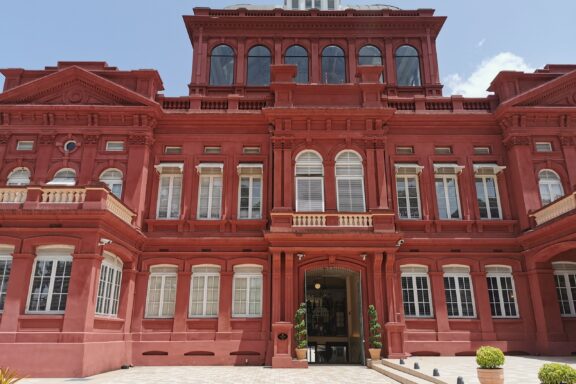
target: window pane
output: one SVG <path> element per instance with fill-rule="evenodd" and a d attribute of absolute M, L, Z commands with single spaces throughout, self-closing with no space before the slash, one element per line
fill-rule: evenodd
<path fill-rule="evenodd" d="M 0 311 L 3 311 L 7 290 L 7 286 L 10 273 L 11 269 L 11 260 L 0 260 Z"/>
<path fill-rule="evenodd" d="M 412 46 L 403 46 L 396 50 L 396 66 L 397 84 L 400 86 L 421 86 L 420 73 L 420 67 L 418 53 Z"/>
<path fill-rule="evenodd" d="M 364 199 L 363 179 L 352 179 L 338 178 L 337 181 L 338 203 L 338 212 L 365 212 Z"/>
<path fill-rule="evenodd" d="M 346 81 L 345 59 L 343 50 L 336 46 L 327 46 L 322 53 L 322 82 L 328 84 L 340 84 Z"/>
<path fill-rule="evenodd" d="M 225 45 L 221 45 L 214 48 L 211 55 L 210 80 L 210 85 L 225 86 L 233 84 L 234 78 L 234 53 L 232 49 Z"/>
<path fill-rule="evenodd" d="M 256 46 L 249 51 L 248 58 L 248 68 L 247 85 L 260 86 L 268 85 L 270 81 L 270 71 L 271 59 L 269 50 L 262 46 Z"/>
<path fill-rule="evenodd" d="M 290 46 L 286 51 L 285 60 L 285 64 L 293 64 L 297 66 L 297 74 L 295 80 L 298 83 L 308 83 L 308 74 L 309 68 L 307 51 L 303 47 L 299 46 Z"/>
<path fill-rule="evenodd" d="M 302 212 L 323 212 L 323 200 L 322 179 L 316 178 L 297 178 L 297 211 Z"/>

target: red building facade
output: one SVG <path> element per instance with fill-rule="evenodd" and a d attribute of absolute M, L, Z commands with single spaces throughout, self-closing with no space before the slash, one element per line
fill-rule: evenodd
<path fill-rule="evenodd" d="M 4 69 L 5 83 L 0 104 L 0 363 L 32 376 L 85 376 L 127 365 L 245 365 L 302 366 L 291 361 L 291 322 L 299 302 L 308 303 L 309 363 L 359 363 L 364 361 L 367 305 L 374 304 L 383 326 L 384 356 L 401 357 L 413 354 L 465 355 L 488 343 L 511 353 L 568 354 L 576 352 L 576 65 L 549 65 L 534 73 L 502 72 L 492 81 L 489 98 L 442 97 L 435 42 L 445 19 L 426 9 L 406 11 L 390 8 L 340 9 L 330 1 L 308 11 L 303 1 L 285 9 L 197 9 L 184 19 L 194 50 L 189 96 L 165 98 L 159 73 L 152 70 L 123 71 L 100 62 L 62 62 L 42 70 Z"/>

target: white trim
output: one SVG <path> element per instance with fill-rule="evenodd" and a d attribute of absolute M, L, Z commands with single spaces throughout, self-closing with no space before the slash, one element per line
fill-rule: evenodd
<path fill-rule="evenodd" d="M 534 151 L 538 153 L 548 153 L 553 152 L 553 147 L 551 142 L 535 142 L 534 145 Z M 548 147 L 544 150 L 540 150 L 539 151 L 538 146 L 543 146 L 543 145 Z"/>
<path fill-rule="evenodd" d="M 324 177 L 322 176 L 298 176 L 295 178 L 296 184 L 295 192 L 296 194 L 296 212 L 323 212 L 325 211 L 325 207 L 324 184 Z M 298 194 L 299 190 L 298 180 L 300 179 L 307 180 L 319 180 L 322 182 L 320 183 L 321 187 L 322 206 L 321 210 L 317 211 L 307 211 L 301 210 L 298 208 L 299 204 Z"/>
<path fill-rule="evenodd" d="M 422 215 L 421 202 L 419 180 L 418 174 L 411 175 L 409 174 L 396 174 L 395 180 L 396 182 L 395 188 L 396 192 L 396 198 L 398 214 L 399 219 L 406 220 L 418 220 L 422 219 Z M 418 217 L 412 217 L 409 192 L 408 183 L 408 178 L 414 178 L 416 183 L 416 193 L 418 213 Z M 406 194 L 405 198 L 408 217 L 402 217 L 400 213 L 400 199 L 399 195 L 398 182 L 400 178 L 404 186 Z"/>
<path fill-rule="evenodd" d="M 121 152 L 125 151 L 125 145 L 124 141 L 106 141 L 105 148 L 106 151 L 109 152 Z M 113 149 L 110 147 L 115 145 L 118 145 L 122 148 L 115 148 Z"/>
<path fill-rule="evenodd" d="M 31 174 L 30 170 L 26 167 L 16 167 L 8 174 L 6 185 L 9 186 L 26 186 L 30 184 Z M 25 172 L 27 174 L 26 178 L 19 175 L 15 176 L 15 173 Z"/>
<path fill-rule="evenodd" d="M 424 168 L 425 167 L 415 163 L 395 163 L 394 165 L 396 174 L 398 174 L 398 171 L 403 168 L 411 169 L 415 169 L 416 171 L 416 175 L 420 174 Z"/>
<path fill-rule="evenodd" d="M 0 299 L 2 296 L 2 290 L 7 290 L 7 286 L 10 278 L 11 270 L 8 274 L 4 274 L 4 270 L 2 270 L 2 274 L 0 274 Z M 12 257 L 10 253 L 14 251 L 14 248 L 10 248 L 10 250 L 8 254 L 6 254 L 0 253 L 0 262 L 6 262 L 10 265 L 10 269 L 11 269 L 12 262 Z M 9 249 L 7 248 L 0 248 L 0 252 L 6 251 Z M 0 308 L 0 315 L 3 311 L 3 308 Z M 6 295 L 6 291 L 4 295 Z"/>
<path fill-rule="evenodd" d="M 148 282 L 145 311 L 144 318 L 156 319 L 167 318 L 173 318 L 174 316 L 176 300 L 178 277 L 177 267 L 172 265 L 156 265 L 151 267 Z M 167 278 L 175 278 L 175 295 L 174 308 L 171 309 L 172 315 L 162 315 L 165 304 L 164 298 L 166 289 L 166 282 Z M 154 314 L 150 314 L 150 302 L 151 282 L 153 277 L 161 278 L 160 289 L 160 295 L 158 299 L 158 312 Z M 161 271 L 155 272 L 154 267 L 158 268 L 169 267 L 174 267 L 174 271 Z"/>
<path fill-rule="evenodd" d="M 192 273 L 190 283 L 189 303 L 188 318 L 217 318 L 219 314 L 219 307 L 220 299 L 219 301 L 220 291 L 220 271 L 216 272 L 194 272 L 194 268 L 202 267 L 199 265 L 197 265 L 192 267 Z M 202 314 L 192 314 L 192 304 L 194 285 L 194 279 L 197 278 L 203 279 L 202 292 L 203 295 L 202 300 Z M 207 314 L 208 290 L 208 281 L 210 277 L 217 277 L 217 283 L 216 314 Z M 219 270 L 221 266 L 205 265 L 207 267 L 218 267 Z"/>
<path fill-rule="evenodd" d="M 59 251 L 54 247 L 52 248 L 44 249 L 44 254 L 40 255 L 37 249 L 37 255 L 34 261 L 31 277 L 29 283 L 29 287 L 25 313 L 28 314 L 64 314 L 66 310 L 50 310 L 54 293 L 54 287 L 56 270 L 59 262 L 73 263 L 73 259 L 72 255 L 63 255 L 61 251 L 59 256 L 54 255 Z M 48 291 L 46 294 L 46 310 L 31 310 L 30 307 L 33 290 L 35 273 L 39 262 L 47 262 L 52 261 L 52 265 L 49 276 L 48 275 L 49 283 Z M 73 266 L 71 265 L 69 276 L 64 276 L 69 279 L 71 278 L 72 268 Z M 59 250 L 63 251 L 70 248 L 60 246 Z M 65 294 L 68 296 L 69 287 Z"/>
<path fill-rule="evenodd" d="M 410 318 L 434 318 L 434 309 L 431 291 L 430 281 L 429 276 L 427 272 L 427 266 L 415 265 L 404 265 L 399 268 L 410 268 L 420 267 L 426 270 L 426 272 L 406 271 L 401 272 L 401 286 L 402 296 L 403 298 L 404 288 L 402 282 L 402 278 L 409 278 L 412 280 L 412 284 L 413 304 L 415 309 L 416 315 L 409 315 L 405 313 L 405 317 Z M 423 277 L 426 279 L 428 300 L 429 299 L 427 303 L 430 309 L 430 314 L 422 315 L 420 313 L 418 292 L 417 279 L 419 277 Z M 404 300 L 403 305 L 404 307 Z"/>
<path fill-rule="evenodd" d="M 559 287 L 558 284 L 558 276 L 562 276 L 564 278 L 565 284 L 564 292 L 566 296 L 569 308 L 569 313 L 561 313 L 561 317 L 576 317 L 576 305 L 574 302 L 576 298 L 573 296 L 572 291 L 575 287 L 570 284 L 570 276 L 575 276 L 576 280 L 576 263 L 572 262 L 558 261 L 560 262 L 552 262 L 553 272 L 555 282 L 555 286 L 557 294 L 557 298 L 560 309 L 562 312 L 562 307 L 560 304 L 560 299 L 558 296 Z"/>
<path fill-rule="evenodd" d="M 440 168 L 453 168 L 455 174 L 457 175 L 461 173 L 465 167 L 457 164 L 451 163 L 434 163 L 433 165 L 435 174 L 441 174 L 443 173 L 439 173 Z"/>
<path fill-rule="evenodd" d="M 232 293 L 232 318 L 261 318 L 263 313 L 263 299 L 264 279 L 261 271 L 263 267 L 252 265 L 234 265 L 234 271 Z M 243 312 L 239 312 L 235 313 L 235 304 L 235 299 L 237 279 L 246 279 L 246 292 L 245 307 L 243 308 Z M 260 310 L 258 314 L 250 314 L 250 301 L 251 281 L 257 278 L 260 282 L 260 295 L 257 299 L 259 304 Z M 254 272 L 247 272 L 247 271 L 254 267 Z M 256 268 L 260 268 L 260 272 L 255 272 Z M 242 271 L 246 267 L 246 272 Z"/>
<path fill-rule="evenodd" d="M 183 177 L 184 176 L 180 173 L 173 174 L 168 173 L 164 174 L 160 174 L 158 185 L 157 201 L 156 212 L 156 219 L 172 220 L 176 220 L 180 218 L 181 211 L 182 197 Z M 162 185 L 162 179 L 168 179 L 168 186 L 167 184 L 168 191 L 166 213 L 166 217 L 160 217 L 160 209 Z M 171 207 L 173 202 L 174 194 L 175 189 L 174 182 L 176 178 L 180 178 L 180 187 L 178 206 L 178 210 L 177 215 L 173 216 L 171 214 Z"/>
<path fill-rule="evenodd" d="M 457 174 L 445 174 L 437 173 L 434 178 L 434 190 L 436 191 L 436 179 L 442 179 L 443 188 L 444 194 L 444 200 L 446 208 L 446 213 L 448 217 L 444 218 L 440 217 L 440 208 L 438 204 L 440 196 L 436 196 L 436 202 L 438 210 L 439 220 L 458 220 L 462 219 L 462 214 L 460 198 L 459 193 L 459 186 Z M 450 198 L 448 192 L 448 179 L 453 179 L 455 184 L 456 197 L 456 201 L 458 212 L 458 218 L 451 218 L 452 207 L 450 205 Z"/>
<path fill-rule="evenodd" d="M 62 168 L 55 172 L 53 179 L 46 183 L 48 185 L 75 186 L 76 185 L 77 179 L 77 175 L 76 171 L 72 168 Z M 58 173 L 59 174 L 64 172 L 71 172 L 74 174 L 74 178 L 68 178 L 58 177 Z"/>
<path fill-rule="evenodd" d="M 481 213 L 479 212 L 481 220 L 500 220 L 503 218 L 501 204 L 500 194 L 499 189 L 498 180 L 496 175 L 491 175 L 475 174 L 475 185 L 476 183 L 476 179 L 481 179 L 482 184 L 483 200 L 485 201 L 486 207 L 487 217 L 481 217 Z M 491 207 L 489 201 L 488 194 L 487 179 L 492 179 L 494 183 L 495 192 L 496 196 L 496 201 L 498 212 L 498 217 L 496 218 L 492 217 Z M 477 201 L 479 191 L 476 189 L 477 197 Z"/>
<path fill-rule="evenodd" d="M 180 172 L 184 172 L 183 171 L 184 164 L 180 162 L 167 162 L 165 163 L 161 163 L 154 165 L 154 168 L 160 173 L 162 173 L 165 168 L 177 168 Z"/>
<path fill-rule="evenodd" d="M 454 288 L 456 295 L 456 302 L 458 313 L 458 315 L 448 315 L 448 318 L 477 318 L 473 283 L 470 273 L 449 272 L 444 272 L 443 278 L 450 278 L 454 279 Z M 463 303 L 461 295 L 461 290 L 458 278 L 467 278 L 469 282 L 470 288 L 470 292 L 472 308 L 473 315 L 462 315 Z M 445 282 L 444 283 L 444 289 L 446 292 L 447 288 Z M 446 268 L 451 266 L 443 266 Z M 448 303 L 446 300 L 446 304 L 448 307 Z"/>
<path fill-rule="evenodd" d="M 263 179 L 262 175 L 244 175 L 240 174 L 238 181 L 238 212 L 237 216 L 239 220 L 261 219 L 262 217 L 263 188 Z M 242 178 L 249 178 L 248 199 L 248 217 L 241 217 L 241 203 L 242 197 L 241 193 L 242 189 Z M 259 197 L 260 205 L 257 217 L 253 217 L 254 193 L 254 180 L 259 178 L 260 182 L 260 193 Z"/>
<path fill-rule="evenodd" d="M 477 174 L 479 170 L 484 169 L 492 169 L 494 173 L 494 175 L 496 175 L 503 171 L 508 167 L 504 166 L 501 166 L 497 164 L 489 163 L 474 163 L 473 166 L 474 173 L 476 173 Z"/>
<path fill-rule="evenodd" d="M 511 267 L 505 266 L 509 268 L 509 272 L 498 271 L 490 272 L 490 267 L 495 268 L 499 268 L 503 269 L 504 266 L 489 265 L 484 268 L 487 270 L 486 277 L 487 279 L 492 278 L 496 278 L 496 289 L 498 293 L 499 299 L 499 303 L 496 303 L 500 308 L 501 315 L 492 315 L 493 318 L 520 318 L 518 304 L 514 279 L 511 271 L 512 271 Z M 514 304 L 515 311 L 516 315 L 506 315 L 502 283 L 501 278 L 509 278 L 510 280 Z M 492 306 L 492 303 L 489 304 Z"/>
<path fill-rule="evenodd" d="M 252 170 L 253 169 L 261 175 L 263 174 L 263 164 L 259 163 L 239 163 L 237 166 L 237 171 L 238 175 L 242 175 L 242 173 L 244 169 L 248 169 Z M 254 174 L 250 174 L 252 175 L 256 175 L 255 172 Z"/>
<path fill-rule="evenodd" d="M 198 173 L 198 174 L 202 174 L 203 170 L 209 168 L 215 168 L 219 169 L 220 172 L 223 173 L 223 169 L 224 165 L 223 163 L 200 163 L 195 167 Z"/>
<path fill-rule="evenodd" d="M 543 169 L 538 172 L 538 181 L 539 193 L 542 206 L 549 204 L 561 198 L 565 193 L 562 183 L 562 181 L 558 173 L 551 169 Z M 557 179 L 544 179 L 540 176 L 545 172 L 549 172 L 555 175 Z M 544 201 L 542 194 L 542 188 L 545 188 L 550 197 L 550 201 Z M 559 187 L 560 195 L 553 194 L 552 186 Z"/>
<path fill-rule="evenodd" d="M 16 150 L 19 151 L 32 151 L 34 148 L 35 141 L 33 140 L 19 140 L 17 141 Z M 29 144 L 29 148 L 21 148 L 24 146 L 28 146 Z"/>
<path fill-rule="evenodd" d="M 118 313 L 121 289 L 122 289 L 122 278 L 123 262 L 116 256 L 109 252 L 103 252 L 104 259 L 101 265 L 96 294 L 97 297 L 95 311 L 95 315 L 106 317 L 117 317 Z M 107 307 L 107 310 L 98 311 L 100 305 L 105 308 Z M 112 279 L 110 281 L 110 275 Z"/>
<path fill-rule="evenodd" d="M 203 175 L 201 174 L 199 178 L 198 187 L 197 207 L 197 211 L 196 218 L 199 220 L 220 220 L 222 215 L 222 208 L 224 193 L 223 174 L 207 174 Z M 201 212 L 202 184 L 202 180 L 206 178 L 208 179 L 208 188 L 207 195 L 208 197 L 206 210 L 206 217 L 201 217 Z M 219 178 L 221 183 L 220 188 L 220 205 L 217 207 L 213 207 L 213 203 L 215 198 L 214 191 L 214 186 L 216 178 Z M 213 212 L 214 209 L 217 212 Z"/>

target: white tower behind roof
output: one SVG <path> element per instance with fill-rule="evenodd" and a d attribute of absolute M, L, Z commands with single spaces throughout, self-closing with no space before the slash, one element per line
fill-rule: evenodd
<path fill-rule="evenodd" d="M 340 0 L 286 0 L 284 5 L 285 9 L 301 10 L 313 9 L 314 8 L 322 10 L 336 10 L 340 8 Z"/>

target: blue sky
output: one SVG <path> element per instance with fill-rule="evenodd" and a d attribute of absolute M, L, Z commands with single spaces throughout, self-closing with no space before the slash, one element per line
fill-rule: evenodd
<path fill-rule="evenodd" d="M 192 13 L 192 8 L 199 6 L 219 8 L 235 3 L 280 4 L 282 0 L 200 1 L 172 0 L 2 0 L 0 26 L 0 68 L 14 67 L 36 69 L 65 60 L 85 60 L 105 61 L 122 69 L 154 68 L 159 71 L 168 95 L 186 95 L 191 71 L 191 47 L 181 16 Z M 444 95 L 456 93 L 470 95 L 482 93 L 495 73 L 501 69 L 533 70 L 547 63 L 576 63 L 576 0 L 521 1 L 517 0 L 398 0 L 391 4 L 404 9 L 435 8 L 437 14 L 449 17 L 438 40 L 438 48 L 441 78 L 445 86 Z M 372 4 L 384 1 L 343 0 L 344 4 Z"/>

